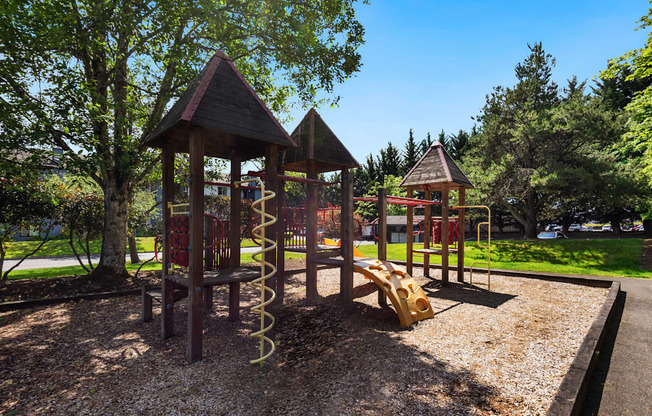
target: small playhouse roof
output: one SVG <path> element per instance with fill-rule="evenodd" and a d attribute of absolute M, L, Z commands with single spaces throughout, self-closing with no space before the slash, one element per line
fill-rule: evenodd
<path fill-rule="evenodd" d="M 421 190 L 427 189 L 434 190 L 441 189 L 443 185 L 447 183 L 450 189 L 469 188 L 474 188 L 472 183 L 449 154 L 440 142 L 436 140 L 400 183 L 400 187 L 414 187 Z"/>
<path fill-rule="evenodd" d="M 276 144 L 282 149 L 296 146 L 296 144 L 261 100 L 227 56 L 218 50 L 203 70 L 188 86 L 187 90 L 180 97 L 146 140 L 145 145 L 158 148 L 169 147 L 176 152 L 188 152 L 189 133 L 192 127 L 201 127 L 204 133 L 206 155 L 230 159 L 233 151 L 245 160 L 265 155 L 265 145 Z"/>
<path fill-rule="evenodd" d="M 279 156 L 281 166 L 285 169 L 297 172 L 306 172 L 307 160 L 315 160 L 318 173 L 358 167 L 359 164 L 319 115 L 314 108 L 309 110 L 292 134 L 292 139 L 297 143 L 298 147 L 285 150 Z"/>

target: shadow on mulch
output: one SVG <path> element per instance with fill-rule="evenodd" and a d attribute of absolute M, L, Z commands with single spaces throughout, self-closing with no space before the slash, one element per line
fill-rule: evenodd
<path fill-rule="evenodd" d="M 73 302 L 49 308 L 36 308 L 3 314 L 0 329 L 4 334 L 0 341 L 0 412 L 69 414 L 81 411 L 109 414 L 167 414 L 172 409 L 181 414 L 338 414 L 455 414 L 511 414 L 511 405 L 500 401 L 497 389 L 481 382 L 472 371 L 453 366 L 402 342 L 396 334 L 398 322 L 393 311 L 356 302 L 352 312 L 344 310 L 329 296 L 316 306 L 288 305 L 278 308 L 277 352 L 262 370 L 247 363 L 256 356 L 255 341 L 248 337 L 259 321 L 243 307 L 258 297 L 253 290 L 243 290 L 241 322 L 227 322 L 228 291 L 219 289 L 215 293 L 216 307 L 205 323 L 204 360 L 192 365 L 185 364 L 185 333 L 187 322 L 184 300 L 175 307 L 175 329 L 179 335 L 164 341 L 160 340 L 160 316 L 146 324 L 139 321 L 139 300 L 135 297 L 89 302 Z"/>

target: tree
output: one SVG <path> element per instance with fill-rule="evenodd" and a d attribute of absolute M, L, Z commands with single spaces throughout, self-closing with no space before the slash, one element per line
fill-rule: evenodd
<path fill-rule="evenodd" d="M 4 283 L 8 278 L 9 273 L 28 257 L 34 255 L 45 243 L 50 232 L 55 224 L 53 220 L 55 208 L 55 202 L 45 186 L 33 176 L 24 176 L 11 179 L 0 176 L 0 283 Z M 39 245 L 32 251 L 28 253 L 10 269 L 4 271 L 3 267 L 7 249 L 6 244 L 13 239 L 13 235 L 22 229 L 35 229 L 39 234 L 46 234 Z"/>
<path fill-rule="evenodd" d="M 381 187 L 386 187 L 388 196 L 406 196 L 407 190 L 398 186 L 403 178 L 401 177 L 389 175 L 384 178 L 383 184 L 377 182 L 373 184 L 364 196 L 370 196 L 374 197 L 378 195 L 378 189 Z M 369 221 L 376 219 L 378 215 L 377 204 L 370 202 L 360 202 L 356 211 L 360 216 Z M 404 205 L 400 205 L 388 204 L 387 211 L 387 215 L 405 215 L 407 210 Z"/>
<path fill-rule="evenodd" d="M 405 176 L 419 160 L 419 147 L 414 139 L 412 127 L 409 131 L 409 136 L 405 146 L 405 149 L 403 153 L 403 159 L 401 169 L 401 175 Z"/>
<path fill-rule="evenodd" d="M 429 149 L 433 142 L 431 138 L 429 131 L 426 138 L 421 141 L 420 146 L 420 151 L 419 158 L 423 156 L 428 149 Z"/>
<path fill-rule="evenodd" d="M 517 64 L 515 71 L 518 82 L 514 88 L 495 87 L 478 119 L 482 124 L 480 134 L 474 138 L 472 157 L 467 165 L 473 181 L 489 200 L 502 204 L 523 227 L 527 238 L 536 238 L 538 221 L 541 212 L 556 203 L 555 197 L 562 192 L 577 196 L 579 183 L 571 179 L 577 176 L 574 166 L 582 166 L 582 161 L 597 148 L 610 146 L 618 135 L 617 124 L 613 123 L 613 114 L 604 111 L 583 92 L 583 84 L 571 79 L 564 96 L 550 77 L 555 63 L 554 58 L 543 50 L 541 42 L 529 47 L 531 52 L 524 62 Z"/>
<path fill-rule="evenodd" d="M 380 180 L 388 175 L 399 176 L 401 171 L 402 160 L 399 149 L 394 146 L 390 141 L 386 148 L 380 150 L 380 154 L 377 158 L 378 178 Z"/>
<path fill-rule="evenodd" d="M 607 69 L 600 74 L 603 79 L 617 81 L 624 76 L 624 80 L 632 83 L 624 85 L 636 89 L 645 88 L 634 93 L 633 98 L 623 107 L 628 113 L 628 120 L 626 124 L 627 132 L 623 135 L 624 147 L 631 152 L 639 152 L 642 156 L 643 168 L 638 173 L 652 186 L 652 82 L 652 31 L 648 36 L 648 40 L 643 48 L 631 50 L 623 55 L 610 61 Z M 647 29 L 652 23 L 652 8 L 639 21 L 639 29 Z M 621 94 L 627 98 L 630 91 L 626 90 Z"/>
<path fill-rule="evenodd" d="M 109 2 L 70 0 L 10 0 L 0 4 L 0 30 L 3 34 L 0 72 L 0 147 L 18 148 L 27 142 L 43 146 L 53 143 L 64 149 L 62 160 L 68 169 L 89 176 L 102 188 L 104 199 L 104 222 L 101 259 L 93 274 L 101 278 L 124 278 L 128 209 L 135 188 L 158 161 L 158 152 L 145 148 L 143 142 L 163 116 L 172 99 L 180 94 L 218 47 L 234 60 L 245 77 L 270 108 L 277 113 L 288 108 L 290 97 L 296 95 L 302 103 L 313 102 L 320 89 L 330 93 L 335 83 L 343 82 L 361 67 L 358 48 L 363 42 L 364 28 L 355 18 L 354 0 L 333 0 L 325 4 L 308 1 L 237 1 L 221 2 L 210 0 L 186 3 L 144 0 Z"/>

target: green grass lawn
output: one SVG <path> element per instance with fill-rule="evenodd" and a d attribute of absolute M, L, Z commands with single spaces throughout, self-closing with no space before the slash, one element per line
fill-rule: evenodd
<path fill-rule="evenodd" d="M 41 250 L 34 255 L 36 256 L 72 256 L 74 255 L 69 245 L 67 240 L 52 240 L 45 243 Z M 12 258 L 21 257 L 27 254 L 36 248 L 40 242 L 38 241 L 22 241 L 20 242 L 11 242 L 7 244 L 7 251 L 6 258 Z M 154 237 L 136 237 L 138 252 L 154 252 Z M 91 254 L 99 254 L 101 250 L 101 240 L 96 240 L 91 242 L 90 246 L 91 250 Z M 240 245 L 243 247 L 257 246 L 251 239 L 245 238 Z"/>
<path fill-rule="evenodd" d="M 491 253 L 491 268 L 570 274 L 579 274 L 652 278 L 652 270 L 642 270 L 640 264 L 642 239 L 605 239 L 603 240 L 501 240 L 492 242 Z M 469 265 L 474 261 L 487 261 L 487 249 L 479 249 L 476 242 L 466 242 L 465 265 Z M 406 261 L 406 244 L 389 244 L 387 250 L 387 258 Z M 377 257 L 377 245 L 363 245 L 357 248 L 366 256 Z M 438 256 L 431 256 L 431 264 L 440 264 L 442 259 Z M 451 265 L 457 265 L 457 255 L 448 257 Z M 415 262 L 421 262 L 422 258 L 415 256 Z"/>

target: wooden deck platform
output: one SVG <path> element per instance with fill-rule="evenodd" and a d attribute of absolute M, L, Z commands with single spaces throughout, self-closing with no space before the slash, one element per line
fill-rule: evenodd
<path fill-rule="evenodd" d="M 237 268 L 223 269 L 219 270 L 205 271 L 203 281 L 204 287 L 209 286 L 213 286 L 232 283 L 248 282 L 260 277 L 260 268 L 251 268 L 239 267 Z M 189 280 L 188 278 L 178 274 L 173 274 L 171 275 L 166 275 L 166 278 L 176 283 L 185 287 L 189 286 Z"/>

